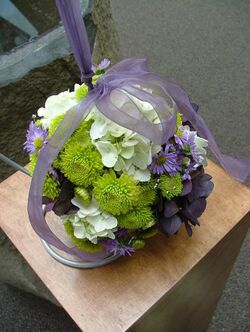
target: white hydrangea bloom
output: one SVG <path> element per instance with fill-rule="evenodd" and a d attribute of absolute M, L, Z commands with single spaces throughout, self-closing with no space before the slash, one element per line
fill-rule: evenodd
<path fill-rule="evenodd" d="M 126 172 L 134 176 L 135 179 L 141 181 L 150 181 L 150 172 L 148 168 L 152 161 L 152 154 L 157 153 L 162 148 L 153 144 L 146 138 L 109 120 L 106 117 L 96 110 L 94 113 L 94 122 L 91 127 L 90 133 L 93 143 L 101 154 L 103 164 L 107 167 L 114 167 L 114 170 L 118 172 Z"/>
<path fill-rule="evenodd" d="M 113 216 L 100 210 L 100 209 L 95 199 L 92 199 L 92 202 L 87 206 L 83 205 L 79 199 L 75 197 L 72 200 L 72 204 L 80 208 L 77 213 L 73 215 L 65 216 L 63 218 L 64 221 L 69 221 L 72 223 L 74 230 L 74 234 L 77 238 L 82 239 L 87 239 L 96 245 L 98 238 L 107 237 L 112 239 L 116 238 L 114 233 L 117 229 L 117 225 L 118 223 L 117 219 Z"/>
<path fill-rule="evenodd" d="M 200 137 L 196 134 L 195 139 L 195 146 L 196 146 L 195 150 L 198 155 L 198 160 L 199 164 L 203 165 L 204 167 L 207 166 L 207 162 L 206 157 L 207 152 L 205 148 L 208 147 L 208 141 Z"/>
<path fill-rule="evenodd" d="M 57 95 L 53 95 L 48 98 L 45 103 L 45 107 L 41 107 L 37 112 L 39 117 L 43 117 L 41 120 L 42 126 L 46 129 L 50 126 L 51 120 L 60 115 L 65 113 L 78 103 L 76 99 L 75 98 L 75 92 L 63 91 L 65 92 L 62 92 Z"/>

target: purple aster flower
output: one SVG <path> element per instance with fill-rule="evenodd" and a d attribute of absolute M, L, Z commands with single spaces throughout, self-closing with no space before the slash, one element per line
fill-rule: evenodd
<path fill-rule="evenodd" d="M 123 245 L 119 250 L 120 255 L 125 256 L 126 254 L 130 256 L 135 252 L 135 249 L 133 247 L 125 245 Z"/>
<path fill-rule="evenodd" d="M 44 129 L 41 127 L 37 127 L 34 122 L 30 122 L 29 127 L 26 134 L 26 141 L 24 144 L 24 148 L 26 151 L 26 152 L 30 154 L 40 150 L 44 145 L 47 141 L 46 142 L 46 138 L 48 135 L 48 131 Z"/>
<path fill-rule="evenodd" d="M 109 68 L 110 62 L 108 59 L 103 59 L 98 66 L 93 66 L 92 64 L 92 69 L 95 74 L 98 70 L 101 71 L 105 70 L 108 66 Z"/>
<path fill-rule="evenodd" d="M 176 151 L 174 150 L 172 145 L 166 145 L 165 150 L 160 152 L 154 156 L 153 157 L 152 162 L 150 166 L 152 173 L 160 175 L 164 173 L 167 173 L 172 176 L 176 174 L 181 168 L 178 162 L 178 155 Z"/>
<path fill-rule="evenodd" d="M 195 162 L 190 162 L 190 163 L 185 170 L 184 175 L 183 173 L 182 179 L 183 181 L 187 180 L 191 180 L 191 173 L 195 171 L 199 165 Z"/>
<path fill-rule="evenodd" d="M 110 60 L 106 59 L 103 59 L 100 63 L 97 68 L 100 70 L 103 70 L 107 68 L 107 66 L 108 68 L 110 64 Z"/>
<path fill-rule="evenodd" d="M 197 160 L 197 154 L 195 150 L 196 149 L 195 140 L 196 132 L 187 130 L 186 132 L 185 130 L 181 139 L 184 145 L 184 151 L 188 154 L 192 156 L 194 160 Z"/>
<path fill-rule="evenodd" d="M 102 243 L 105 247 L 107 251 L 111 253 L 115 256 L 115 255 L 119 254 L 123 256 L 127 255 L 131 256 L 132 253 L 136 250 L 132 247 L 119 242 L 117 239 L 105 239 L 107 240 L 103 240 Z"/>

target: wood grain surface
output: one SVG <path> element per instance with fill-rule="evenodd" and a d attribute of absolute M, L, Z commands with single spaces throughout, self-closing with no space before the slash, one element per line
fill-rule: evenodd
<path fill-rule="evenodd" d="M 14 244 L 48 288 L 83 331 L 99 332 L 104 331 L 113 332 L 126 331 L 144 315 L 150 312 L 158 302 L 179 284 L 183 282 L 188 274 L 202 263 L 221 241 L 238 228 L 243 219 L 249 217 L 250 201 L 250 190 L 227 175 L 223 170 L 210 161 L 206 172 L 213 176 L 215 187 L 213 192 L 209 198 L 207 209 L 200 219 L 201 227 L 196 227 L 192 238 L 188 238 L 183 227 L 177 236 L 168 237 L 161 235 L 149 240 L 145 249 L 139 251 L 130 258 L 122 258 L 107 266 L 90 270 L 78 270 L 64 266 L 57 262 L 46 253 L 39 239 L 29 224 L 26 207 L 30 178 L 23 174 L 18 172 L 0 184 L 0 225 Z"/>

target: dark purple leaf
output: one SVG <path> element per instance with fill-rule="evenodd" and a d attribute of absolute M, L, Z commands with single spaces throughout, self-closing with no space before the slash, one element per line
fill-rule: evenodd
<path fill-rule="evenodd" d="M 167 218 L 171 217 L 176 214 L 179 210 L 179 209 L 175 201 L 173 200 L 169 200 L 171 201 L 166 201 L 164 204 L 164 216 Z"/>
<path fill-rule="evenodd" d="M 171 235 L 176 233 L 179 229 L 182 223 L 181 219 L 179 216 L 175 215 L 169 218 L 162 218 L 158 221 L 160 221 L 160 226 L 163 232 Z"/>
<path fill-rule="evenodd" d="M 200 198 L 191 202 L 182 212 L 188 219 L 194 221 L 196 224 L 195 220 L 202 215 L 206 207 L 206 199 L 204 198 Z"/>
<path fill-rule="evenodd" d="M 61 191 L 58 198 L 55 203 L 53 210 L 56 215 L 60 216 L 67 213 L 68 211 L 71 207 L 71 201 L 74 196 L 74 184 L 67 180 L 65 180 L 62 185 Z"/>
<path fill-rule="evenodd" d="M 180 196 L 184 196 L 190 193 L 192 189 L 192 181 L 185 181 L 183 184 L 183 188 L 181 193 Z"/>
<path fill-rule="evenodd" d="M 186 230 L 189 237 L 190 236 L 191 238 L 192 234 L 192 229 L 188 222 L 189 221 L 184 220 L 186 221 L 184 221 Z"/>

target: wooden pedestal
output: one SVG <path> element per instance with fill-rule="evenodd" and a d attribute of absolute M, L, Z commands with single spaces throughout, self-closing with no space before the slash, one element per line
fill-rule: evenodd
<path fill-rule="evenodd" d="M 0 184 L 0 226 L 52 293 L 83 331 L 100 332 L 104 331 L 111 332 L 125 331 L 146 332 L 206 331 L 207 327 L 248 228 L 250 220 L 250 190 L 230 177 L 221 169 L 210 161 L 206 172 L 213 176 L 215 188 L 208 200 L 208 205 L 206 211 L 200 219 L 201 227 L 196 227 L 192 238 L 188 237 L 183 228 L 178 235 L 167 238 L 163 234 L 149 240 L 145 249 L 139 251 L 130 258 L 125 257 L 107 266 L 90 270 L 78 270 L 61 265 L 48 255 L 29 223 L 26 208 L 30 178 L 18 172 Z"/>

